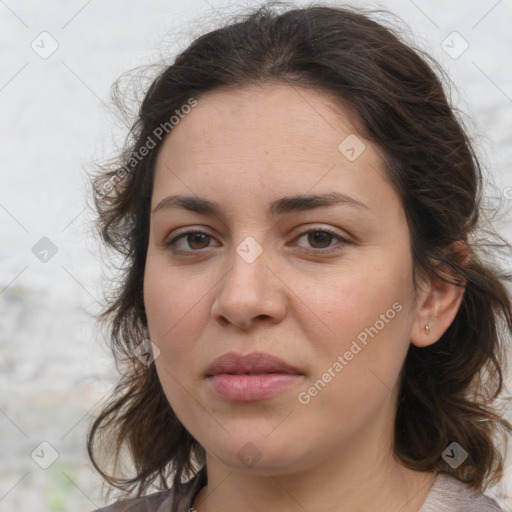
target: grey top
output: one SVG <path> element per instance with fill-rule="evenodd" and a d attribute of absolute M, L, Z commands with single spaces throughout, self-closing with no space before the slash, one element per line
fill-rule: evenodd
<path fill-rule="evenodd" d="M 473 488 L 454 477 L 446 473 L 437 473 L 435 481 L 425 501 L 418 512 L 488 512 L 503 511 L 496 501 L 486 495 L 476 493 Z"/>
<path fill-rule="evenodd" d="M 493 512 L 504 511 L 495 501 L 486 495 L 476 493 L 471 487 L 452 476 L 445 473 L 437 473 L 434 483 L 425 501 L 418 512 Z M 173 511 L 171 507 L 173 496 L 173 490 L 161 491 L 145 497 L 131 499 L 99 509 L 92 512 L 188 512 L 192 512 L 192 505 L 196 497 L 207 482 L 206 473 L 202 470 L 193 478 L 186 483 L 177 505 L 177 509 Z"/>

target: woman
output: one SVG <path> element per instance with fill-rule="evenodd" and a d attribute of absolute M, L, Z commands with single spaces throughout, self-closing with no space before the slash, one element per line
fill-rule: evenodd
<path fill-rule="evenodd" d="M 279 10 L 265 4 L 257 11 L 198 38 L 154 80 L 143 101 L 128 145 L 117 163 L 94 178 L 98 226 L 105 242 L 128 259 L 122 281 L 102 319 L 111 321 L 112 346 L 122 374 L 118 388 L 91 427 L 87 444 L 92 461 L 107 481 L 130 497 L 102 511 L 191 510 L 368 511 L 496 511 L 501 506 L 482 492 L 502 477 L 502 461 L 497 436 L 512 431 L 512 425 L 501 417 L 494 400 L 501 390 L 506 341 L 512 331 L 512 307 L 504 276 L 491 263 L 478 236 L 482 179 L 479 164 L 462 126 L 450 107 L 432 62 L 384 26 L 357 10 L 320 6 Z M 161 491 L 142 498 L 154 483 Z"/>

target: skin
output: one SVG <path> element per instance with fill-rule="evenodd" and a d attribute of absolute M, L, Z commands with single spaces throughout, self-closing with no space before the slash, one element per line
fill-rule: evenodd
<path fill-rule="evenodd" d="M 409 229 L 400 198 L 384 173 L 379 150 L 357 133 L 347 113 L 339 109 L 320 91 L 285 85 L 266 85 L 210 92 L 198 99 L 198 105 L 173 129 L 158 153 L 151 210 L 170 194 L 197 196 L 221 203 L 223 218 L 175 208 L 152 213 L 144 281 L 144 298 L 151 340 L 161 351 L 154 362 L 166 396 L 181 422 L 206 450 L 208 483 L 193 503 L 197 511 L 379 511 L 418 512 L 433 484 L 435 473 L 408 470 L 394 458 L 392 444 L 399 375 L 410 343 L 423 347 L 437 341 L 455 318 L 463 291 L 440 280 L 424 278 L 416 294 L 413 284 Z M 304 376 L 272 398 L 254 402 L 229 402 L 212 392 L 203 374 L 214 358 L 231 351 L 243 353 L 266 351 L 298 367 Z M 397 302 L 402 308 L 306 405 L 298 402 L 298 393 L 308 389 L 347 351 L 360 332 L 375 324 Z M 269 217 L 267 207 L 272 200 L 295 194 L 321 194 L 337 191 L 365 204 L 366 208 L 343 204 Z M 337 147 L 351 133 L 366 145 L 364 151 L 352 162 Z M 250 264 L 235 249 L 249 236 L 254 238 L 263 252 Z M 172 249 L 163 244 L 179 235 L 184 227 L 211 235 L 205 239 L 183 236 Z M 260 459 L 249 467 L 239 455 L 252 442 Z M 316 239 L 305 232 L 330 228 L 337 236 Z"/>

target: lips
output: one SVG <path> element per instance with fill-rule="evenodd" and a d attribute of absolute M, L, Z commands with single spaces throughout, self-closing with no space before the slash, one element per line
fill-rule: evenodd
<path fill-rule="evenodd" d="M 267 353 L 259 352 L 255 352 L 247 354 L 241 354 L 230 352 L 214 360 L 208 368 L 205 375 L 209 377 L 220 374 L 244 375 L 281 374 L 292 374 L 303 375 L 298 369 L 279 358 Z"/>
<path fill-rule="evenodd" d="M 206 381 L 211 390 L 221 399 L 231 402 L 252 402 L 270 399 L 280 395 L 286 390 L 303 382 L 305 377 L 297 368 L 276 357 L 266 353 L 254 352 L 246 355 L 230 352 L 218 358 L 211 364 L 206 373 Z"/>

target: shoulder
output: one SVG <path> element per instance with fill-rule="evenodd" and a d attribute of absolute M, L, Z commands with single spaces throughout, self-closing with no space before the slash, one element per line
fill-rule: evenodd
<path fill-rule="evenodd" d="M 486 495 L 477 493 L 474 489 L 467 484 L 446 473 L 438 473 L 433 486 L 424 503 L 418 512 L 499 512 L 503 510 L 496 501 Z"/>
<path fill-rule="evenodd" d="M 171 510 L 171 504 L 174 494 L 172 488 L 171 490 L 154 493 L 147 496 L 120 501 L 108 506 L 98 509 L 92 512 L 156 512 L 162 510 Z"/>
<path fill-rule="evenodd" d="M 175 510 L 172 508 L 174 497 L 176 493 L 174 489 L 162 491 L 138 498 L 134 498 L 118 502 L 102 508 L 94 510 L 93 512 L 188 512 L 191 508 L 195 498 L 206 482 L 206 477 L 204 471 L 201 472 L 184 484 L 178 497 Z"/>

